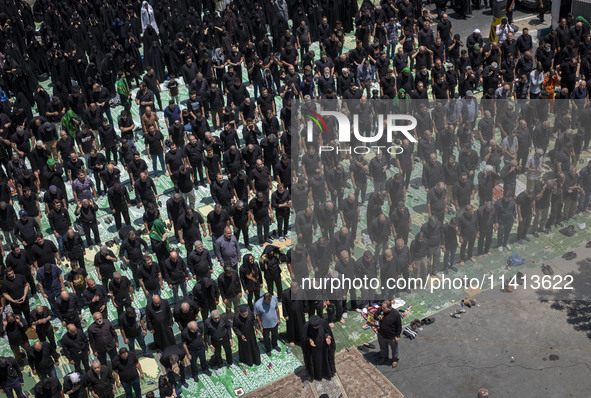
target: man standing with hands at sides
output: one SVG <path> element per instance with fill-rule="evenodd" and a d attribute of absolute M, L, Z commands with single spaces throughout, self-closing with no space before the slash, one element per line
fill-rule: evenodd
<path fill-rule="evenodd" d="M 148 358 L 153 358 L 153 355 L 148 352 L 144 337 L 147 335 L 147 328 L 140 310 L 130 306 L 125 309 L 125 312 L 120 315 L 118 319 L 120 330 L 120 332 L 125 344 L 127 344 L 130 350 L 135 353 L 135 345 L 136 339 L 142 351 L 144 356 Z"/>
<path fill-rule="evenodd" d="M 273 349 L 281 353 L 281 348 L 279 347 L 277 342 L 278 338 L 278 326 L 280 325 L 281 321 L 278 305 L 278 299 L 267 291 L 263 297 L 256 302 L 254 312 L 258 325 L 259 330 L 263 333 L 263 340 L 267 355 L 270 357 Z"/>
<path fill-rule="evenodd" d="M 182 340 L 184 349 L 190 362 L 192 376 L 195 382 L 198 382 L 197 358 L 199 358 L 202 371 L 209 376 L 211 376 L 206 358 L 205 353 L 207 347 L 204 340 L 204 332 L 202 327 L 195 321 L 191 321 L 181 333 Z"/>
<path fill-rule="evenodd" d="M 89 346 L 88 339 L 82 330 L 77 328 L 74 324 L 67 324 L 67 333 L 64 334 L 61 340 L 63 354 L 68 360 L 70 364 L 74 365 L 76 371 L 81 372 L 82 365 L 85 371 L 89 371 L 90 368 L 88 360 L 89 356 Z"/>
<path fill-rule="evenodd" d="M 379 319 L 378 337 L 378 341 L 380 349 L 380 358 L 378 362 L 380 365 L 385 363 L 389 358 L 389 346 L 392 350 L 393 360 L 391 364 L 392 368 L 398 367 L 399 355 L 398 344 L 402 330 L 401 318 L 399 312 L 393 309 L 391 301 L 383 301 L 381 308 L 376 314 L 376 319 Z"/>
<path fill-rule="evenodd" d="M 232 338 L 232 327 L 230 322 L 225 315 L 221 315 L 218 310 L 213 310 L 210 317 L 204 321 L 204 336 L 209 346 L 214 354 L 212 364 L 219 367 L 217 371 L 218 375 L 222 373 L 222 369 L 223 362 L 221 356 L 222 346 L 225 352 L 227 365 L 233 368 L 235 367 L 232 360 L 232 347 L 233 343 Z"/>
<path fill-rule="evenodd" d="M 102 314 L 98 312 L 93 313 L 94 322 L 88 329 L 88 336 L 90 345 L 93 351 L 94 356 L 97 357 L 102 364 L 106 365 L 107 363 L 106 355 L 109 354 L 111 361 L 116 357 L 119 344 L 117 335 L 110 321 L 103 318 Z M 94 367 L 94 361 L 93 363 L 93 369 Z"/>
<path fill-rule="evenodd" d="M 117 387 L 123 386 L 125 392 L 126 398 L 139 398 L 142 396 L 141 392 L 140 379 L 144 381 L 144 374 L 141 366 L 134 352 L 130 352 L 127 348 L 124 347 L 119 350 L 119 354 L 112 360 L 112 366 Z"/>

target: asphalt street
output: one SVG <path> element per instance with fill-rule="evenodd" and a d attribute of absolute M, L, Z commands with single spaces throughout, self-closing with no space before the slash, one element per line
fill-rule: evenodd
<path fill-rule="evenodd" d="M 556 276 L 573 275 L 573 290 L 562 292 L 555 290 L 546 291 L 518 288 L 511 293 L 503 293 L 497 288 L 473 296 L 480 306 L 467 309 L 460 319 L 450 317 L 449 312 L 461 307 L 457 305 L 433 316 L 435 323 L 424 327 L 415 340 L 401 339 L 399 365 L 395 370 L 386 365 L 377 365 L 378 355 L 377 349 L 364 355 L 408 398 L 455 397 L 475 398 L 480 387 L 488 389 L 491 397 L 589 397 L 591 389 L 591 343 L 591 249 L 580 248 L 576 260 L 567 261 L 560 258 L 550 263 Z M 540 268 L 526 271 L 528 275 L 543 275 Z"/>
<path fill-rule="evenodd" d="M 448 8 L 447 12 L 452 24 L 453 33 L 458 33 L 464 42 L 469 34 L 476 28 L 480 29 L 484 38 L 488 40 L 488 35 L 492 20 L 492 13 L 490 8 L 478 10 L 473 10 L 472 15 L 469 15 L 467 20 L 459 19 L 457 15 L 452 8 Z M 550 16 L 546 14 L 545 23 L 543 23 L 538 19 L 536 10 L 529 9 L 517 3 L 513 16 L 513 24 L 519 28 L 519 32 L 526 27 L 530 30 L 530 34 L 535 37 L 537 30 L 550 25 Z M 426 8 L 436 17 L 435 6 L 426 4 Z"/>

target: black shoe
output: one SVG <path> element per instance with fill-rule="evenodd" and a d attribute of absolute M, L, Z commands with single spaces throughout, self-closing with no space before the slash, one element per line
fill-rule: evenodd
<path fill-rule="evenodd" d="M 204 372 L 207 376 L 211 376 L 212 374 L 210 370 L 208 369 L 207 368 Z"/>
<path fill-rule="evenodd" d="M 281 348 L 279 346 L 275 346 L 274 348 L 277 352 L 281 352 Z"/>
<path fill-rule="evenodd" d="M 270 357 L 272 356 L 272 354 L 269 350 L 269 352 L 266 352 L 266 355 Z"/>
<path fill-rule="evenodd" d="M 538 232 L 534 232 L 533 235 L 534 237 L 538 238 L 539 236 Z"/>
<path fill-rule="evenodd" d="M 247 248 L 246 249 L 250 251 L 252 251 L 252 247 L 249 245 L 245 247 Z"/>
<path fill-rule="evenodd" d="M 193 377 L 193 379 L 197 384 L 199 381 L 199 380 L 198 376 L 194 376 L 196 377 Z"/>
<path fill-rule="evenodd" d="M 449 268 L 455 272 L 459 271 L 458 270 L 455 266 L 449 266 L 451 267 Z"/>

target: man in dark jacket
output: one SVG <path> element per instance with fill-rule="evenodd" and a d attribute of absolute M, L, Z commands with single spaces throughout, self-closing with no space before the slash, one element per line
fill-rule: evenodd
<path fill-rule="evenodd" d="M 89 370 L 86 376 L 88 389 L 94 397 L 107 398 L 113 398 L 116 391 L 116 386 L 113 374 L 110 368 L 105 365 L 101 365 L 101 362 L 97 359 L 92 361 L 90 372 Z"/>
<path fill-rule="evenodd" d="M 230 266 L 226 266 L 224 269 L 224 273 L 220 274 L 217 279 L 219 291 L 226 308 L 226 317 L 229 319 L 233 319 L 232 305 L 237 313 L 240 305 L 240 299 L 242 296 L 242 290 L 240 282 L 240 279 L 236 270 Z"/>
<path fill-rule="evenodd" d="M 62 349 L 62 353 L 75 368 L 76 372 L 81 372 L 81 366 L 83 366 L 86 372 L 90 370 L 89 361 L 89 347 L 88 339 L 82 330 L 77 328 L 74 324 L 69 324 L 67 327 L 68 331 L 63 336 L 61 340 Z"/>
<path fill-rule="evenodd" d="M 475 239 L 479 237 L 479 232 L 478 218 L 474 211 L 473 207 L 470 205 L 466 205 L 464 213 L 458 219 L 458 225 L 460 233 L 460 240 L 461 244 L 460 253 L 460 265 L 465 267 L 465 260 L 470 259 L 473 263 L 477 260 L 472 256 Z"/>
<path fill-rule="evenodd" d="M 380 357 L 379 364 L 384 364 L 389 358 L 389 348 L 391 348 L 393 357 L 391 365 L 393 369 L 398 366 L 399 358 L 398 342 L 399 342 L 402 329 L 401 317 L 398 311 L 392 308 L 392 303 L 389 301 L 383 301 L 381 307 L 375 315 L 380 322 L 378 330 L 378 341 L 380 348 Z"/>
<path fill-rule="evenodd" d="M 167 281 L 169 289 L 171 289 L 173 294 L 174 302 L 178 302 L 178 291 L 180 286 L 184 298 L 187 296 L 187 289 L 186 282 L 189 278 L 188 271 L 185 262 L 182 257 L 179 256 L 177 251 L 172 251 L 169 258 L 165 260 L 162 266 L 162 273 L 165 280 Z"/>
<path fill-rule="evenodd" d="M 107 194 L 109 205 L 112 213 L 114 217 L 117 230 L 119 230 L 122 228 L 121 219 L 122 214 L 124 220 L 127 225 L 131 225 L 129 214 L 130 200 L 127 188 L 119 183 L 115 183 L 112 187 L 108 189 Z"/>
<path fill-rule="evenodd" d="M 499 251 L 503 252 L 503 248 L 510 250 L 511 248 L 508 243 L 509 239 L 509 236 L 515 220 L 516 210 L 516 204 L 511 193 L 505 193 L 503 198 L 497 200 L 495 204 L 496 214 L 496 222 L 498 225 L 498 245 Z"/>
<path fill-rule="evenodd" d="M 38 375 L 42 379 L 48 377 L 57 377 L 56 374 L 55 366 L 59 366 L 59 355 L 49 343 L 37 341 L 29 348 L 27 353 L 28 357 L 28 361 L 34 375 Z"/>
<path fill-rule="evenodd" d="M 149 250 L 146 242 L 140 237 L 136 235 L 135 231 L 132 230 L 128 232 L 128 236 L 120 246 L 119 255 L 131 269 L 134 282 L 136 289 L 140 287 L 138 276 L 138 268 L 143 262 L 143 257 Z"/>
<path fill-rule="evenodd" d="M 10 357 L 0 357 L 0 388 L 5 392 L 8 397 L 12 397 L 14 392 L 18 398 L 24 398 L 22 387 L 24 380 L 21 370 L 15 359 Z"/>
<path fill-rule="evenodd" d="M 86 252 L 81 236 L 70 227 L 67 232 L 63 239 L 63 244 L 66 258 L 71 264 L 75 262 L 83 268 L 85 268 L 84 256 Z"/>
<path fill-rule="evenodd" d="M 479 229 L 478 248 L 478 258 L 482 258 L 485 253 L 491 256 L 490 248 L 492 239 L 493 229 L 498 231 L 498 226 L 496 223 L 496 210 L 491 201 L 486 201 L 477 211 L 477 216 Z"/>
<path fill-rule="evenodd" d="M 81 203 L 76 210 L 75 215 L 78 216 L 78 220 L 82 226 L 87 242 L 87 246 L 91 246 L 94 244 L 100 246 L 101 244 L 101 240 L 99 234 L 98 223 L 96 213 L 98 210 L 98 205 L 94 202 L 87 199 L 83 199 Z M 94 242 L 91 238 L 91 230 L 94 236 Z"/>
<path fill-rule="evenodd" d="M 118 338 L 113 326 L 109 320 L 103 318 L 102 314 L 99 312 L 94 312 L 93 317 L 94 321 L 88 329 L 88 336 L 90 345 L 93 351 L 94 356 L 97 357 L 102 364 L 106 365 L 107 362 L 106 356 L 108 352 L 111 362 L 117 354 L 117 349 L 119 345 Z M 94 361 L 93 363 L 93 370 L 94 368 Z"/>

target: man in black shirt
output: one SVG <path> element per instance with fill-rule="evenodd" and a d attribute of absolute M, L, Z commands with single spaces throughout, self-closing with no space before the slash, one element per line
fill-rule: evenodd
<path fill-rule="evenodd" d="M 229 224 L 230 219 L 228 213 L 222 209 L 221 205 L 216 204 L 213 211 L 210 212 L 207 216 L 207 220 L 209 235 L 213 239 L 214 243 L 219 237 L 223 235 L 225 229 Z"/>
<path fill-rule="evenodd" d="M 204 321 L 204 337 L 210 347 L 214 353 L 214 357 L 212 358 L 213 365 L 221 367 L 223 364 L 221 355 L 223 346 L 228 366 L 232 366 L 232 347 L 231 349 L 232 333 L 231 324 L 225 315 L 221 315 L 218 310 L 213 310 L 210 317 Z"/>
<path fill-rule="evenodd" d="M 527 236 L 528 229 L 532 220 L 532 216 L 536 211 L 536 204 L 534 192 L 533 190 L 527 190 L 522 192 L 517 196 L 516 200 L 518 219 L 519 222 L 517 234 L 517 240 L 519 244 L 523 244 L 523 240 L 530 241 L 530 240 Z"/>
<path fill-rule="evenodd" d="M 108 194 L 108 189 L 112 187 L 117 183 L 121 183 L 120 179 L 121 171 L 111 163 L 109 163 L 103 171 L 99 172 L 99 176 L 102 182 L 103 182 Z"/>
<path fill-rule="evenodd" d="M 74 263 L 79 264 L 83 268 L 85 268 L 84 258 L 85 252 L 85 247 L 80 234 L 76 232 L 70 227 L 67 232 L 63 239 L 63 244 L 66 258 L 71 265 Z"/>
<path fill-rule="evenodd" d="M 97 269 L 98 267 L 98 275 L 100 280 L 104 286 L 108 286 L 108 283 L 112 276 L 115 271 L 114 263 L 117 259 L 114 253 L 105 246 L 101 246 L 100 250 L 95 255 L 94 260 L 94 264 Z"/>
<path fill-rule="evenodd" d="M 140 156 L 139 152 L 133 152 L 133 160 L 127 164 L 127 166 L 132 186 L 139 178 L 142 172 L 148 173 L 148 167 L 146 163 Z"/>
<path fill-rule="evenodd" d="M 134 190 L 136 195 L 136 199 L 138 203 L 138 207 L 153 205 L 157 208 L 157 201 L 159 197 L 155 184 L 151 177 L 149 177 L 148 172 L 144 171 L 139 174 L 139 178 L 135 181 Z"/>
<path fill-rule="evenodd" d="M 268 191 L 266 195 L 262 191 L 257 191 L 256 198 L 254 198 L 249 202 L 250 216 L 251 221 L 257 228 L 257 237 L 259 245 L 262 247 L 265 242 L 272 242 L 269 235 L 269 231 L 270 223 L 275 222 L 271 206 L 268 197 Z"/>
<path fill-rule="evenodd" d="M 148 246 L 145 240 L 138 236 L 137 237 L 135 231 L 132 230 L 128 232 L 128 236 L 120 246 L 119 255 L 131 269 L 134 282 L 136 289 L 140 286 L 138 276 L 138 267 L 142 264 L 144 255 L 148 253 Z"/>
<path fill-rule="evenodd" d="M 10 357 L 0 357 L 0 388 L 5 392 L 8 397 L 12 397 L 15 392 L 17 398 L 24 398 L 25 396 L 23 393 L 22 386 L 24 383 L 24 379 L 20 367 L 15 359 Z"/>
<path fill-rule="evenodd" d="M 272 187 L 271 175 L 267 167 L 263 166 L 263 161 L 260 159 L 256 159 L 256 166 L 250 173 L 250 177 L 253 191 L 263 193 L 268 199 L 269 195 L 269 191 Z"/>
<path fill-rule="evenodd" d="M 26 320 L 27 324 L 31 323 L 30 313 L 29 308 L 30 308 L 28 294 L 29 290 L 29 286 L 25 277 L 19 274 L 16 274 L 12 268 L 6 268 L 6 277 L 1 287 L 2 291 L 3 297 L 12 308 L 13 313 L 18 316 L 22 314 Z"/>
<path fill-rule="evenodd" d="M 205 236 L 207 236 L 207 232 L 203 218 L 199 212 L 195 212 L 191 207 L 184 214 L 179 217 L 178 224 L 179 243 L 184 244 L 188 254 L 191 252 L 195 241 L 202 241 L 202 236 L 199 227 L 201 227 Z"/>
<path fill-rule="evenodd" d="M 224 210 L 228 211 L 232 203 L 234 196 L 234 189 L 231 184 L 229 180 L 223 178 L 223 174 L 218 173 L 215 180 L 211 183 L 211 195 L 215 203 L 220 204 L 224 209 Z"/>
<path fill-rule="evenodd" d="M 468 179 L 468 175 L 465 171 L 460 174 L 460 177 L 454 186 L 452 194 L 457 215 L 459 217 L 461 216 L 466 206 L 472 201 L 475 191 L 475 189 L 472 180 Z"/>
<path fill-rule="evenodd" d="M 189 254 L 188 259 L 188 266 L 190 270 L 193 275 L 193 279 L 200 280 L 206 277 L 210 277 L 210 274 L 213 273 L 213 264 L 211 259 L 211 255 L 208 250 L 204 250 L 202 241 L 197 240 L 199 241 L 195 241 L 195 249 Z"/>
<path fill-rule="evenodd" d="M 34 270 L 34 267 L 31 263 L 33 259 L 29 259 L 27 255 L 23 253 L 21 247 L 17 244 L 13 244 L 10 251 L 4 260 L 6 269 L 12 268 L 16 274 L 22 275 L 26 280 L 29 285 L 30 293 L 35 297 L 37 293 L 36 284 L 30 270 Z"/>
<path fill-rule="evenodd" d="M 203 153 L 204 149 L 201 141 L 197 141 L 196 137 L 193 135 L 189 135 L 189 143 L 184 147 L 183 151 L 183 155 L 190 166 L 193 170 L 193 178 L 196 188 L 200 184 L 205 187 L 206 186 L 205 181 L 203 175 Z M 197 178 L 197 173 L 199 177 L 199 181 Z"/>
<path fill-rule="evenodd" d="M 94 279 L 88 277 L 87 282 L 87 286 L 85 290 L 81 293 L 84 305 L 84 306 L 89 308 L 91 314 L 99 312 L 106 318 L 108 314 L 107 304 L 109 299 L 108 294 L 106 289 L 103 285 L 97 284 Z"/>
<path fill-rule="evenodd" d="M 146 134 L 144 138 L 146 146 L 146 150 L 148 158 L 152 160 L 152 170 L 154 173 L 156 179 L 157 175 L 164 171 L 165 167 L 164 152 L 165 143 L 164 142 L 164 137 L 160 130 L 157 130 L 153 124 L 148 127 L 148 134 Z M 162 171 L 158 171 L 157 166 L 159 160 Z"/>
<path fill-rule="evenodd" d="M 121 217 L 122 215 L 124 220 L 127 225 L 131 225 L 129 213 L 130 201 L 128 192 L 126 187 L 117 182 L 112 187 L 108 189 L 107 194 L 109 205 L 112 213 L 114 217 L 117 230 L 119 230 L 122 228 Z"/>
<path fill-rule="evenodd" d="M 154 263 L 150 255 L 143 255 L 143 265 L 138 270 L 138 276 L 139 284 L 147 298 L 147 303 L 150 304 L 152 296 L 156 295 L 160 296 L 162 288 L 164 290 L 164 284 L 160 268 L 158 264 Z"/>
<path fill-rule="evenodd" d="M 470 205 L 466 205 L 463 214 L 458 217 L 458 225 L 460 233 L 460 240 L 461 244 L 460 253 L 460 266 L 465 266 L 465 260 L 470 259 L 473 263 L 477 260 L 472 256 L 475 239 L 479 237 L 479 231 L 478 218 L 474 211 L 473 207 Z"/>
<path fill-rule="evenodd" d="M 277 190 L 273 193 L 271 198 L 272 206 L 275 210 L 277 219 L 277 234 L 281 243 L 285 239 L 289 239 L 288 231 L 291 203 L 291 197 L 289 192 L 285 188 L 283 184 L 279 183 L 277 186 Z"/>
<path fill-rule="evenodd" d="M 186 379 L 184 361 L 186 354 L 185 350 L 174 344 L 172 344 L 164 349 L 160 358 L 160 364 L 165 368 L 168 379 L 172 383 L 178 388 L 182 385 L 184 388 L 188 387 L 188 383 L 186 383 Z M 178 375 L 173 369 L 178 367 Z M 179 379 L 177 382 L 177 376 Z"/>
<path fill-rule="evenodd" d="M 124 307 L 127 308 L 131 306 L 134 299 L 134 291 L 130 281 L 126 276 L 122 276 L 120 272 L 115 272 L 112 279 L 109 284 L 109 291 L 112 301 L 113 306 L 115 307 L 119 316 L 123 313 Z"/>
<path fill-rule="evenodd" d="M 51 312 L 48 307 L 39 305 L 38 305 L 30 312 L 31 326 L 36 332 L 40 341 L 44 342 L 48 340 L 51 345 L 55 350 L 57 348 L 52 324 L 51 323 L 52 316 Z"/>
<path fill-rule="evenodd" d="M 88 339 L 82 329 L 78 329 L 75 325 L 69 324 L 67 327 L 67 333 L 64 334 L 61 340 L 62 350 L 63 355 L 67 358 L 70 363 L 74 365 L 76 371 L 81 373 L 83 365 L 85 371 L 90 371 L 89 360 L 89 346 Z"/>
<path fill-rule="evenodd" d="M 57 247 L 55 245 L 52 241 L 44 239 L 43 234 L 37 234 L 36 239 L 34 245 L 33 243 L 32 255 L 34 262 L 35 268 L 39 268 L 47 264 L 61 263 L 59 256 Z"/>
<path fill-rule="evenodd" d="M 166 175 L 170 177 L 174 173 L 178 171 L 182 165 L 184 165 L 183 159 L 183 155 L 182 150 L 179 150 L 175 144 L 171 142 L 169 151 L 165 154 L 165 162 L 167 171 Z"/>
<path fill-rule="evenodd" d="M 131 397 L 135 391 L 135 398 L 141 398 L 141 392 L 140 379 L 143 380 L 144 376 L 142 368 L 134 352 L 130 352 L 127 348 L 124 347 L 119 350 L 119 354 L 112 360 L 112 366 L 117 386 L 121 386 L 122 385 L 127 397 Z"/>
<path fill-rule="evenodd" d="M 178 221 L 181 214 L 185 212 L 188 208 L 185 200 L 183 196 L 178 193 L 174 193 L 166 202 L 166 206 L 168 218 L 172 222 L 175 235 L 178 240 Z"/>
<path fill-rule="evenodd" d="M 132 352 L 135 352 L 135 341 L 137 341 L 145 357 L 149 358 L 153 358 L 153 355 L 149 353 L 144 338 L 147 333 L 147 330 L 143 316 L 140 310 L 130 306 L 126 308 L 125 312 L 120 315 L 119 314 L 118 323 L 120 327 L 120 332 L 123 338 L 125 345 L 126 343 Z"/>
<path fill-rule="evenodd" d="M 51 377 L 43 378 L 37 383 L 33 389 L 34 395 L 36 397 L 59 397 L 63 393 L 62 386 L 58 378 L 55 375 Z"/>
<path fill-rule="evenodd" d="M 241 233 L 243 234 L 243 238 L 246 249 L 250 251 L 251 247 L 249 243 L 249 239 L 248 228 L 250 224 L 249 213 L 249 209 L 244 204 L 243 200 L 238 200 L 230 209 L 229 213 L 230 221 L 232 225 L 236 239 L 238 240 Z"/>
<path fill-rule="evenodd" d="M 209 376 L 211 375 L 205 355 L 206 347 L 204 340 L 204 334 L 203 329 L 197 322 L 193 321 L 188 323 L 187 328 L 183 329 L 181 336 L 183 347 L 190 361 L 192 376 L 195 382 L 198 382 L 197 358 L 199 358 L 202 370 Z"/>
<path fill-rule="evenodd" d="M 180 287 L 184 298 L 187 296 L 187 285 L 186 281 L 190 278 L 188 272 L 185 262 L 182 257 L 180 257 L 177 251 L 172 251 L 169 258 L 165 260 L 162 266 L 163 277 L 168 282 L 168 288 L 172 290 L 175 303 L 178 299 L 178 291 Z"/>
<path fill-rule="evenodd" d="M 49 343 L 37 341 L 27 350 L 28 362 L 32 370 L 34 375 L 38 375 L 40 379 L 49 378 L 56 378 L 56 370 L 54 365 L 59 366 L 59 355 Z"/>
<path fill-rule="evenodd" d="M 195 193 L 193 189 L 193 182 L 192 177 L 193 169 L 182 164 L 178 169 L 178 170 L 172 173 L 171 178 L 173 182 L 176 191 L 182 193 L 184 197 L 186 202 L 188 202 L 190 208 L 194 208 L 196 198 Z"/>
<path fill-rule="evenodd" d="M 382 303 L 381 308 L 375 313 L 376 319 L 380 320 L 378 331 L 378 341 L 380 348 L 380 357 L 379 364 L 384 364 L 389 358 L 389 347 L 392 351 L 392 368 L 398 367 L 399 355 L 398 344 L 402 330 L 402 326 L 400 314 L 399 312 L 392 308 L 392 303 L 387 300 Z"/>
<path fill-rule="evenodd" d="M 74 214 L 78 217 L 78 221 L 82 226 L 88 247 L 90 247 L 94 244 L 100 246 L 101 244 L 96 213 L 98 210 L 98 205 L 94 202 L 84 198 Z M 84 266 L 84 257 L 76 257 L 83 268 Z M 94 242 L 91 238 L 91 231 L 94 236 Z"/>

